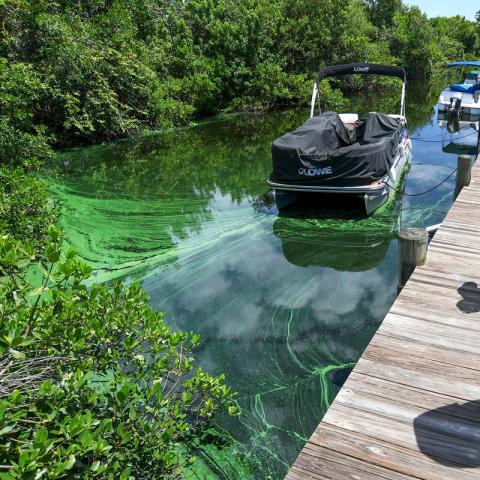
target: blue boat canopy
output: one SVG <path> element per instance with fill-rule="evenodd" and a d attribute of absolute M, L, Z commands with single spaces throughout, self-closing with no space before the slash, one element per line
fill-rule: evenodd
<path fill-rule="evenodd" d="M 459 92 L 465 93 L 469 93 L 473 94 L 478 90 L 480 90 L 480 83 L 472 85 L 473 84 L 467 84 L 461 83 L 463 84 L 456 84 L 451 86 L 449 90 Z"/>
<path fill-rule="evenodd" d="M 454 62 L 448 65 L 448 68 L 460 66 L 469 66 L 480 67 L 480 60 L 473 60 L 467 61 L 469 60 L 465 61 L 460 61 Z"/>

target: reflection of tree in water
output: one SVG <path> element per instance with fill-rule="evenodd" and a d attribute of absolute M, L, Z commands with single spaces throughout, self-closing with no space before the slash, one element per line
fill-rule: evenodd
<path fill-rule="evenodd" d="M 188 128 L 167 131 L 128 141 L 123 141 L 107 146 L 99 146 L 71 151 L 62 158 L 68 162 L 67 174 L 71 178 L 88 174 L 99 192 L 104 188 L 118 194 L 127 193 L 132 197 L 139 198 L 178 192 L 211 195 L 218 189 L 223 193 L 231 193 L 239 201 L 246 195 L 251 195 L 252 184 L 257 187 L 260 182 L 263 187 L 270 168 L 270 153 L 271 141 L 277 136 L 295 127 L 302 120 L 306 113 L 289 111 L 265 115 L 241 115 L 229 117 L 224 121 L 216 120 Z M 161 186 L 161 191 L 156 190 Z"/>
<path fill-rule="evenodd" d="M 175 259 L 175 248 L 179 240 L 183 240 L 200 231 L 203 223 L 211 220 L 215 213 L 215 196 L 223 196 L 237 204 L 265 189 L 265 180 L 270 170 L 270 144 L 273 137 L 297 123 L 298 112 L 282 112 L 274 115 L 256 116 L 235 116 L 224 122 L 214 121 L 191 128 L 168 131 L 134 140 L 70 151 L 62 157 L 62 173 L 51 186 L 65 207 L 62 221 L 68 237 L 83 257 L 92 263 L 94 267 L 106 270 L 106 278 L 121 276 L 138 272 L 158 263 L 171 264 Z"/>
<path fill-rule="evenodd" d="M 415 81 L 407 82 L 406 101 L 406 114 L 408 122 L 408 127 L 411 134 L 424 126 L 431 121 L 434 110 L 442 84 L 441 79 L 436 79 L 431 82 L 425 82 Z M 369 94 L 364 95 L 360 94 L 353 95 L 350 99 L 350 108 L 352 112 L 358 113 L 360 117 L 365 116 L 372 111 L 387 113 L 400 113 L 401 83 L 395 79 L 391 79 L 386 85 L 381 86 L 379 90 L 373 91 Z"/>
<path fill-rule="evenodd" d="M 411 135 L 429 123 L 433 122 L 433 116 L 435 107 L 438 100 L 439 93 L 442 89 L 443 80 L 440 77 L 430 82 L 422 82 L 418 81 L 407 84 L 407 104 L 406 113 L 409 131 Z"/>

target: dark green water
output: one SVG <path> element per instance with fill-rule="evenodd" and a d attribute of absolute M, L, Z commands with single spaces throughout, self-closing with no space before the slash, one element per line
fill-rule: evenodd
<path fill-rule="evenodd" d="M 245 115 L 105 146 L 70 151 L 64 154 L 60 173 L 50 178 L 50 186 L 63 205 L 62 225 L 69 240 L 84 259 L 94 266 L 96 280 L 140 280 L 151 297 L 151 305 L 165 312 L 170 326 L 199 332 L 204 340 L 197 352 L 198 363 L 213 374 L 225 373 L 228 383 L 239 392 L 238 401 L 243 415 L 238 419 L 219 419 L 216 429 L 222 439 L 201 448 L 200 458 L 188 478 L 282 479 L 338 391 L 396 297 L 396 232 L 400 226 L 423 226 L 440 222 L 451 204 L 454 177 L 429 194 L 394 201 L 368 219 L 361 216 L 358 211 L 326 208 L 321 205 L 309 210 L 302 208 L 280 215 L 271 201 L 265 181 L 270 171 L 270 143 L 277 136 L 296 127 L 305 117 L 305 113 L 284 112 L 261 116 Z M 412 194 L 437 185 L 456 163 L 456 154 L 442 152 L 442 134 L 433 111 L 435 94 L 419 94 L 411 100 L 410 132 L 414 139 L 413 165 L 406 179 L 406 193 Z M 474 143 L 474 134 L 460 141 Z M 471 133 L 463 130 L 455 138 Z"/>

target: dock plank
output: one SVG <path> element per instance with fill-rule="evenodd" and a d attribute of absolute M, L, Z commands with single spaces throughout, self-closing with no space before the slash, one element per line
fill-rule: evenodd
<path fill-rule="evenodd" d="M 419 478 L 433 480 L 444 480 L 448 478 L 452 470 L 440 464 L 433 464 L 420 453 L 409 450 L 401 446 L 396 446 L 384 441 L 368 437 L 362 433 L 348 431 L 325 424 L 320 432 L 315 432 L 311 440 L 311 444 L 323 446 L 331 450 L 341 452 L 362 461 L 389 469 L 395 474 L 394 478 Z M 465 472 L 465 478 L 471 480 L 478 479 L 477 471 L 472 469 Z"/>
<path fill-rule="evenodd" d="M 480 161 L 472 169 L 472 183 L 461 192 L 430 244 L 426 264 L 415 270 L 334 401 L 287 475 L 286 480 L 322 479 L 388 479 L 463 480 L 480 479 Z"/>

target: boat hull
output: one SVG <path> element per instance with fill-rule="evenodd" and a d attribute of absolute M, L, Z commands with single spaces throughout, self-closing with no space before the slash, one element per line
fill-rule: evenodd
<path fill-rule="evenodd" d="M 480 97 L 477 102 L 474 95 L 470 93 L 461 93 L 461 103 L 460 108 L 458 113 L 462 115 L 467 115 L 473 117 L 472 121 L 480 120 Z M 448 89 L 442 92 L 439 98 L 438 105 L 438 112 L 451 112 L 451 100 L 452 96 L 457 95 L 458 97 L 458 92 L 452 91 Z"/>

